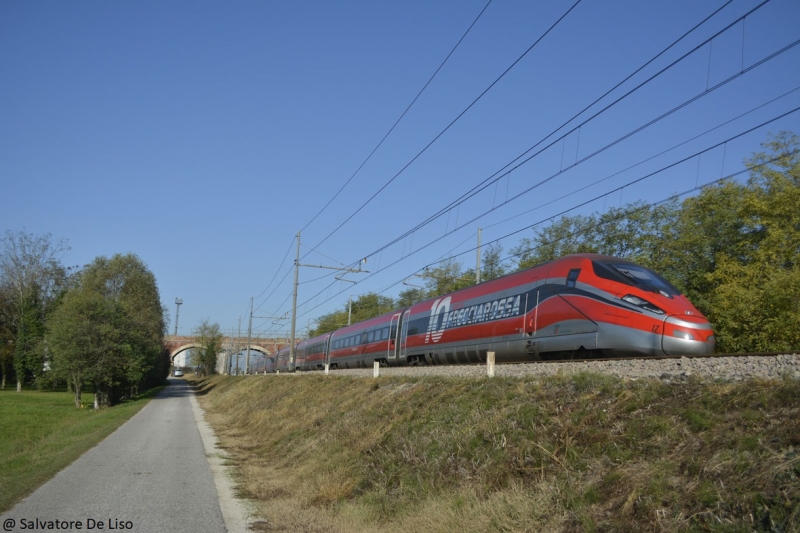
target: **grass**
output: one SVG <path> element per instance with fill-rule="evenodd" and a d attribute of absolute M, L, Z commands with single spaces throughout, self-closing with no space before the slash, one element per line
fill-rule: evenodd
<path fill-rule="evenodd" d="M 75 409 L 72 393 L 27 390 L 17 393 L 15 387 L 0 391 L 0 513 L 7 511 L 18 501 L 29 494 L 110 434 L 142 408 L 162 387 L 150 391 L 136 399 L 111 408 L 96 411 L 90 408 Z"/>
<path fill-rule="evenodd" d="M 211 423 L 237 466 L 240 494 L 258 502 L 262 529 L 282 531 L 458 532 L 513 531 L 800 531 L 800 382 L 796 380 L 717 384 L 692 381 L 680 385 L 649 381 L 629 381 L 593 374 L 532 379 L 380 378 L 376 380 L 314 375 L 215 377 L 194 382 Z"/>

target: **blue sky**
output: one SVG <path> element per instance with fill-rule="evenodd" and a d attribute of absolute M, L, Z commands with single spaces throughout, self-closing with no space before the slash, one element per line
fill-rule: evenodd
<path fill-rule="evenodd" d="M 368 274 L 348 274 L 358 285 L 333 281 L 334 271 L 301 267 L 298 331 L 320 315 L 345 306 L 349 296 L 374 291 L 397 297 L 402 280 L 430 263 L 453 254 L 466 266 L 474 266 L 475 233 L 482 226 L 484 243 L 501 238 L 507 252 L 532 230 L 509 235 L 800 107 L 800 46 L 793 47 L 706 94 L 707 90 L 800 39 L 800 4 L 795 0 L 772 0 L 592 120 L 587 119 L 760 4 L 754 0 L 645 2 L 584 0 L 478 99 L 575 1 L 494 0 L 387 139 L 324 211 L 315 216 L 365 161 L 485 7 L 488 0 L 373 2 L 241 2 L 34 2 L 9 0 L 0 4 L 0 229 L 52 234 L 69 242 L 65 265 L 84 265 L 98 256 L 132 252 L 145 261 L 156 276 L 163 301 L 174 321 L 175 297 L 183 298 L 178 331 L 187 334 L 206 317 L 227 330 L 247 325 L 250 298 L 255 296 L 256 316 L 282 315 L 290 310 L 294 235 L 302 228 L 302 263 L 346 266 L 366 257 Z M 638 200 L 654 202 L 736 171 L 771 131 L 800 131 L 800 113 L 793 113 L 659 174 L 570 211 L 587 214 Z M 463 204 L 391 246 L 386 245 L 492 175 L 543 139 L 555 144 Z M 719 13 L 566 127 L 558 128 L 717 9 Z M 582 159 L 702 93 L 698 99 L 592 158 Z M 287 331 L 289 323 L 255 318 L 256 330 Z M 475 101 L 428 149 L 424 148 Z M 394 177 L 370 203 L 363 204 Z"/>

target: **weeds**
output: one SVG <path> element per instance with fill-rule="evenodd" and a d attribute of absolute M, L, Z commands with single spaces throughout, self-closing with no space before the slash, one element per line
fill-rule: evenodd
<path fill-rule="evenodd" d="M 204 384 L 212 389 L 202 400 L 223 443 L 239 459 L 242 491 L 260 502 L 260 509 L 267 523 L 296 523 L 299 512 L 312 530 L 393 532 L 488 531 L 800 531 L 800 387 L 796 380 L 734 384 L 629 382 L 593 373 L 534 380 L 502 379 L 381 378 L 374 380 L 312 375 L 252 377 L 248 379 L 215 377 Z"/>

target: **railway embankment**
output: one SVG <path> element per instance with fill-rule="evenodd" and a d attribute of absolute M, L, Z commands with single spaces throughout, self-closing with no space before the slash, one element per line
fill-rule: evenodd
<path fill-rule="evenodd" d="M 800 531 L 800 381 L 797 355 L 765 358 L 738 357 L 717 369 L 723 359 L 682 359 L 650 361 L 670 368 L 640 366 L 637 374 L 616 375 L 615 365 L 631 365 L 630 360 L 548 364 L 499 366 L 495 378 L 487 378 L 483 367 L 444 367 L 429 369 L 381 369 L 381 378 L 371 378 L 372 370 L 237 377 L 216 376 L 193 383 L 209 420 L 237 468 L 237 483 L 242 496 L 253 500 L 261 520 L 253 528 L 268 531 L 347 532 L 630 531 Z M 347 374 L 369 371 L 369 379 Z"/>

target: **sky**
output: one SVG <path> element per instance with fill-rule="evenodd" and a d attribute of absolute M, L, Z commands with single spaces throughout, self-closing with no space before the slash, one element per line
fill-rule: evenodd
<path fill-rule="evenodd" d="M 278 318 L 291 312 L 296 233 L 301 232 L 300 264 L 363 270 L 355 273 L 303 266 L 299 270 L 297 331 L 300 336 L 319 316 L 346 307 L 348 299 L 371 291 L 392 297 L 421 280 L 413 275 L 447 257 L 474 268 L 478 227 L 484 243 L 500 242 L 505 255 L 555 215 L 598 213 L 636 201 L 657 202 L 737 172 L 773 131 L 800 131 L 800 47 L 800 3 L 795 0 L 669 1 L 528 0 L 278 1 L 7 1 L 0 2 L 0 230 L 52 235 L 71 246 L 62 258 L 65 265 L 86 265 L 99 256 L 134 253 L 155 273 L 171 334 L 175 331 L 175 298 L 182 298 L 177 332 L 188 335 L 204 320 L 218 323 L 224 332 L 246 331 L 253 298 L 253 330 L 264 336 L 288 334 L 289 322 Z M 456 205 L 452 204 L 481 183 L 485 187 Z"/>

